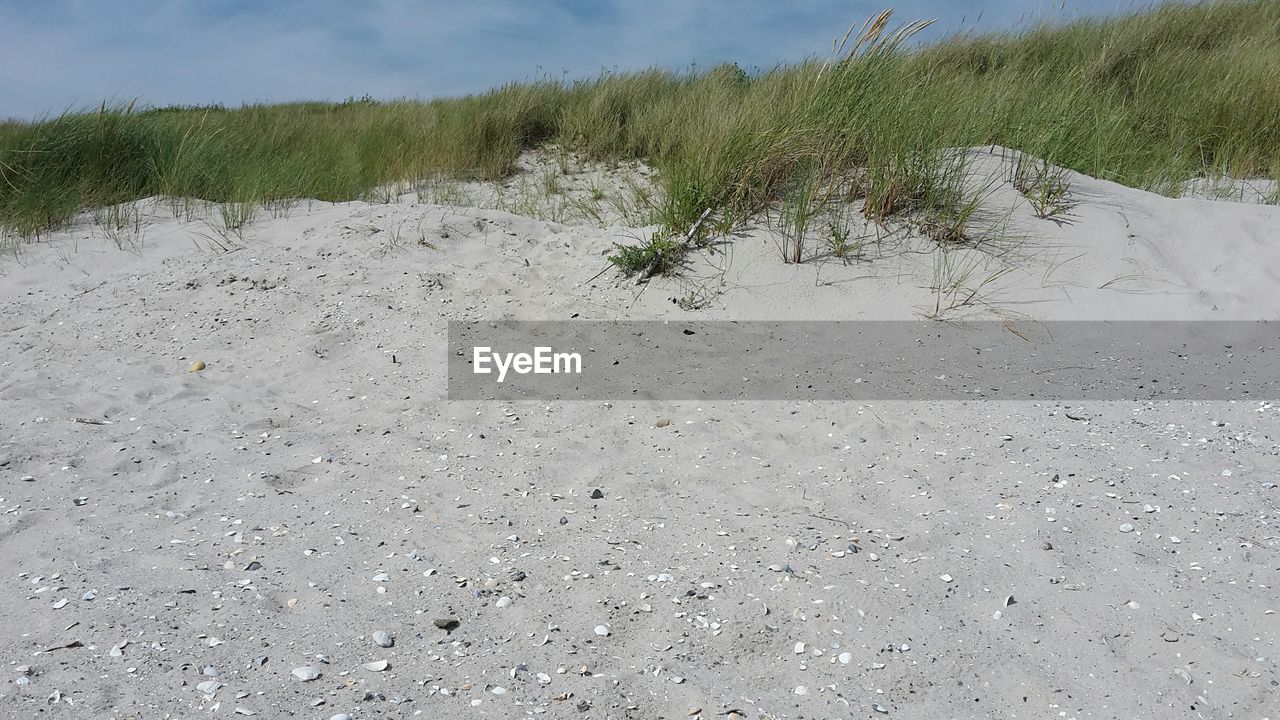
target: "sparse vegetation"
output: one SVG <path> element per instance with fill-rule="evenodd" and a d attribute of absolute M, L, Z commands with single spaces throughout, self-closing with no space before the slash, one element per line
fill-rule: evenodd
<path fill-rule="evenodd" d="M 1052 220 L 1068 212 L 1073 205 L 1069 198 L 1069 185 L 1065 178 L 1065 169 L 1051 165 L 1047 158 L 1037 159 L 1020 154 L 1013 163 L 1012 184 L 1032 206 L 1037 217 Z"/>
<path fill-rule="evenodd" d="M 655 233 L 646 240 L 636 244 L 616 244 L 616 251 L 607 259 L 623 274 L 629 276 L 647 272 L 654 274 L 663 274 L 678 266 L 681 260 L 683 245 L 681 239 L 672 237 L 670 233 L 664 230 Z"/>
<path fill-rule="evenodd" d="M 142 244 L 145 232 L 139 208 L 133 202 L 91 209 L 91 216 L 94 223 L 102 233 L 120 249 L 138 250 Z"/>
<path fill-rule="evenodd" d="M 768 208 L 782 207 L 793 239 L 783 253 L 793 262 L 823 251 L 820 242 L 804 243 L 809 216 L 828 202 L 860 202 L 867 219 L 916 223 L 943 242 L 956 242 L 971 234 L 973 195 L 956 183 L 962 168 L 949 148 L 997 144 L 1094 176 L 1172 194 L 1193 177 L 1212 174 L 1246 177 L 1280 176 L 1280 2 L 1250 0 L 1169 5 L 1116 19 L 1040 27 L 1023 33 L 961 36 L 911 51 L 904 44 L 921 23 L 893 30 L 884 14 L 846 36 L 834 56 L 750 75 L 732 64 L 684 75 L 656 70 L 565 82 L 548 80 L 508 85 L 477 96 L 419 102 L 302 103 L 271 106 L 142 109 L 110 106 L 31 123 L 0 123 L 0 227 L 12 235 L 30 238 L 65 224 L 85 208 L 108 207 L 154 195 L 217 202 L 219 236 L 238 238 L 256 207 L 286 208 L 295 197 L 335 201 L 390 197 L 401 188 L 428 186 L 441 201 L 458 194 L 451 182 L 509 177 L 523 150 L 553 144 L 560 150 L 559 174 L 570 171 L 570 154 L 597 161 L 645 160 L 657 169 L 663 194 L 645 201 L 591 194 L 591 202 L 613 204 L 627 220 L 658 221 L 676 236 L 710 207 L 721 230 Z M 1047 166 L 1027 176 L 1023 192 L 1043 217 L 1060 217 L 1067 207 L 1067 189 Z M 614 261 L 632 268 L 663 241 L 652 240 Z M 549 175 L 540 182 L 547 194 L 561 189 L 561 179 Z M 187 200 L 173 202 L 174 215 L 193 212 Z M 557 212 L 579 212 L 566 200 Z M 833 248 L 848 248 L 835 232 Z"/>

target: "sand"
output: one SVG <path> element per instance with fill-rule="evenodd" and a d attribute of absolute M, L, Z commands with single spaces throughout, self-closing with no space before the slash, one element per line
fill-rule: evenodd
<path fill-rule="evenodd" d="M 994 176 L 990 221 L 1002 223 L 1001 250 L 949 250 L 951 267 L 972 267 L 966 289 L 1007 267 L 970 302 L 954 307 L 936 288 L 940 253 L 906 231 L 868 243 L 861 259 L 782 264 L 770 230 L 752 227 L 693 257 L 684 277 L 640 287 L 601 271 L 609 248 L 644 229 L 552 223 L 493 209 L 420 203 L 302 203 L 278 218 L 263 212 L 226 253 L 206 224 L 173 218 L 164 201 L 144 201 L 141 243 L 123 251 L 87 223 L 28 246 L 0 267 L 0 588 L 0 717 L 350 717 L 833 718 L 1277 718 L 1280 560 L 1277 460 L 1278 410 L 1270 402 L 895 402 L 509 403 L 445 401 L 445 322 L 462 319 L 896 319 L 990 317 L 1009 319 L 1280 319 L 1280 207 L 1200 198 L 1171 199 L 1072 174 L 1073 208 L 1061 222 L 1039 219 L 1000 175 L 1001 150 L 975 149 L 976 167 Z M 303 682 L 291 671 L 314 666 L 319 678 Z"/>

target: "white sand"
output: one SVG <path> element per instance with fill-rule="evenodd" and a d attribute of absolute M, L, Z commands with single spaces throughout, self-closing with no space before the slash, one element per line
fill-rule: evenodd
<path fill-rule="evenodd" d="M 664 318 L 765 319 L 916 319 L 939 308 L 938 254 L 921 238 L 887 237 L 861 261 L 782 265 L 770 232 L 751 229 L 692 261 L 688 276 L 639 289 L 600 271 L 611 244 L 639 231 L 558 225 L 492 210 L 405 203 L 302 204 L 286 218 L 259 217 L 234 253 L 210 252 L 210 230 L 149 202 L 141 249 L 121 252 L 88 225 L 63 232 L 0 266 L 0 563 L 1 715 L 8 717 L 231 717 L 237 707 L 264 717 L 505 717 L 680 718 L 690 715 L 788 718 L 889 717 L 1277 718 L 1279 411 L 1268 403 L 751 403 L 446 403 L 443 329 L 448 319 Z M 970 289 L 1005 265 L 1012 269 L 945 316 L 1038 319 L 1280 319 L 1280 207 L 1167 198 L 1072 174 L 1075 207 L 1062 224 L 1036 218 L 1009 185 L 996 183 L 990 213 L 1013 230 L 987 250 L 953 250 L 946 259 Z M 290 670 L 315 664 L 322 677 L 303 684 Z M 369 639 L 379 629 L 397 637 L 386 650 Z M 210 699 L 195 686 L 212 678 L 222 685 Z M 448 635 L 431 620 L 452 617 L 461 625 Z M 383 673 L 361 668 L 379 658 L 391 662 Z M 708 306 L 686 311 L 673 298 Z"/>

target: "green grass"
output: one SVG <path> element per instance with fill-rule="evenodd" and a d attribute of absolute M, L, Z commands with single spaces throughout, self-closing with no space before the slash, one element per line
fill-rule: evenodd
<path fill-rule="evenodd" d="M 804 229 L 811 204 L 862 198 L 867 217 L 913 216 L 947 234 L 963 225 L 963 210 L 972 202 L 957 191 L 954 147 L 1000 144 L 1079 172 L 1173 194 L 1191 177 L 1225 172 L 1237 177 L 1280 175 L 1280 3 L 1258 0 L 1169 6 L 1115 19 L 1044 26 L 1024 33 L 960 36 L 909 52 L 882 19 L 851 36 L 833 59 L 807 61 L 752 76 L 730 64 L 695 73 L 647 71 L 573 82 L 543 81 L 508 85 L 480 95 L 423 102 L 305 103 L 269 106 L 143 109 L 110 106 L 31 123 L 0 123 L 0 229 L 19 236 L 39 235 L 65 224 L 80 211 L 154 195 L 239 204 L 224 225 L 235 226 L 246 204 L 272 206 L 298 197 L 335 201 L 366 198 L 377 185 L 429 179 L 494 179 L 512 175 L 520 152 L 549 143 L 597 161 L 643 159 L 657 168 L 664 194 L 656 199 L 658 220 L 673 234 L 684 230 L 709 206 L 722 227 L 774 207 L 785 208 L 792 231 Z M 1059 193 L 1049 177 L 1026 187 L 1050 212 Z M 787 257 L 801 260 L 805 248 L 791 246 Z"/>

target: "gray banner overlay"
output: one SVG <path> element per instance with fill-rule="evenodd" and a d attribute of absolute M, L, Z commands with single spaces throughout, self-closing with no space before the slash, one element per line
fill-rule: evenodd
<path fill-rule="evenodd" d="M 448 397 L 452 400 L 703 400 L 1270 400 L 1280 397 L 1280 322 L 934 322 L 930 321 L 766 322 L 558 321 L 512 322 L 449 322 Z M 500 383 L 502 360 L 508 367 Z"/>

